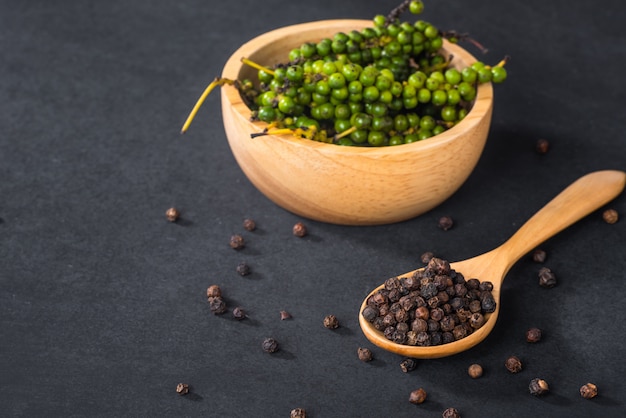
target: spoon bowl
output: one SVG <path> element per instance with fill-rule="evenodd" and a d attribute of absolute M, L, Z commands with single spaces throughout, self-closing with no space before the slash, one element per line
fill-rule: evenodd
<path fill-rule="evenodd" d="M 466 337 L 450 343 L 433 346 L 414 346 L 395 343 L 388 339 L 361 315 L 369 297 L 385 285 L 378 286 L 366 297 L 360 308 L 359 321 L 362 331 L 368 340 L 383 349 L 405 356 L 415 358 L 440 358 L 456 354 L 467 350 L 484 340 L 494 328 L 500 309 L 500 299 L 502 282 L 510 269 L 520 258 L 543 242 L 612 200 L 621 193 L 626 184 L 626 172 L 613 170 L 605 170 L 588 174 L 580 178 L 565 189 L 532 217 L 512 236 L 504 243 L 495 249 L 475 257 L 462 261 L 450 263 L 451 268 L 468 278 L 476 278 L 481 281 L 490 281 L 493 285 L 492 294 L 496 302 L 496 308 L 494 312 L 485 315 L 486 323 Z M 396 277 L 402 278 L 413 275 L 417 269 Z"/>

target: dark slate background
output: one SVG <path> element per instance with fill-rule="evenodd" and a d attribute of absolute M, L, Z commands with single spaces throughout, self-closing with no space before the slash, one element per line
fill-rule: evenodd
<path fill-rule="evenodd" d="M 504 284 L 501 316 L 492 336 L 470 351 L 445 359 L 420 361 L 417 369 L 405 375 L 398 366 L 402 358 L 372 346 L 363 336 L 357 322 L 358 306 L 366 294 L 386 278 L 420 267 L 419 255 L 429 250 L 449 260 L 465 259 L 500 245 L 540 207 L 579 176 L 600 169 L 626 169 L 624 82 L 626 9 L 621 2 L 465 0 L 427 1 L 424 18 L 442 28 L 468 32 L 490 49 L 482 59 L 492 63 L 509 54 L 509 81 L 496 87 L 493 123 L 486 149 L 474 173 L 457 193 L 443 205 L 415 219 L 387 226 L 345 227 L 301 219 L 271 203 L 248 182 L 230 153 L 221 122 L 219 94 L 212 94 L 184 138 L 178 132 L 198 96 L 240 44 L 268 30 L 305 21 L 340 18 L 369 18 L 394 8 L 396 1 L 231 1 L 215 3 L 197 0 L 19 1 L 0 0 L 0 411 L 9 417 L 153 417 L 157 416 L 288 417 L 291 409 L 303 406 L 311 417 L 438 417 L 445 408 L 455 406 L 464 417 L 622 417 L 626 408 L 623 358 L 626 249 L 626 219 L 612 225 L 603 222 L 600 209 L 544 244 L 549 257 L 544 264 L 556 273 L 559 285 L 549 290 L 537 286 L 538 265 L 525 256 L 509 273 Z M 210 315 L 204 292 L 211 283 L 221 285 L 230 306 L 242 305 L 250 316 L 244 321 Z M 528 394 L 528 382 L 537 376 L 549 381 L 551 393 L 539 399 Z M 503 368 L 504 359 L 513 353 L 522 359 L 525 369 L 514 376 Z M 523 332 L 533 325 L 544 329 L 543 341 L 527 345 Z M 600 396 L 584 401 L 577 392 L 588 381 L 598 384 Z M 271 335 L 282 344 L 276 356 L 262 352 L 260 342 Z M 419 407 L 408 402 L 409 392 L 424 386 L 429 399 Z M 248 245 L 238 253 L 227 246 L 232 233 L 243 233 Z M 362 364 L 355 355 L 359 346 L 371 347 L 376 361 Z M 167 223 L 163 213 L 172 205 L 182 209 L 181 223 Z M 470 380 L 465 369 L 476 361 L 486 369 L 482 379 Z M 321 326 L 324 315 L 337 315 L 342 327 L 333 332 Z M 303 220 L 311 233 L 304 240 L 292 236 L 291 227 Z M 438 217 L 448 214 L 457 222 L 447 233 L 436 227 Z M 608 205 L 626 218 L 626 196 L 622 195 Z M 533 151 L 536 140 L 546 138 L 552 146 L 545 156 Z M 174 392 L 179 381 L 191 384 L 193 393 L 183 398 Z M 241 278 L 234 269 L 241 260 L 250 264 L 253 274 Z M 242 219 L 252 216 L 259 226 L 256 232 L 243 231 Z M 288 322 L 278 319 L 282 308 L 294 315 Z"/>

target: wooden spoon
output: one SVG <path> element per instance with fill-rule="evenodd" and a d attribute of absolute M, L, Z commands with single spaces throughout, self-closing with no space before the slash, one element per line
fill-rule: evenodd
<path fill-rule="evenodd" d="M 518 231 L 499 247 L 481 255 L 467 260 L 451 263 L 451 268 L 463 274 L 467 279 L 476 278 L 482 281 L 491 281 L 493 285 L 493 295 L 497 304 L 495 312 L 486 315 L 486 323 L 467 337 L 451 343 L 426 347 L 397 344 L 389 340 L 359 313 L 360 326 L 366 337 L 374 344 L 386 350 L 405 356 L 415 358 L 438 358 L 452 355 L 469 349 L 485 339 L 494 327 L 500 310 L 500 298 L 502 282 L 510 268 L 523 256 L 543 242 L 618 196 L 626 185 L 626 172 L 607 170 L 587 174 L 570 185 L 525 223 Z M 360 313 L 366 307 L 368 298 L 385 285 L 381 285 L 369 294 L 361 306 Z M 415 270 L 397 277 L 411 276 Z"/>

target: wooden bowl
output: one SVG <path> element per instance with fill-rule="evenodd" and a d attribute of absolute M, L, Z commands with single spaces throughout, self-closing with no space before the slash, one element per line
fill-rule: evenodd
<path fill-rule="evenodd" d="M 225 85 L 221 90 L 223 120 L 231 151 L 242 170 L 257 189 L 279 206 L 297 215 L 322 222 L 346 225 L 372 225 L 393 223 L 413 218 L 430 210 L 449 198 L 466 180 L 476 165 L 483 150 L 488 134 L 492 111 L 493 91 L 490 82 L 478 87 L 476 101 L 468 115 L 457 125 L 445 132 L 425 140 L 403 145 L 379 147 L 357 147 L 328 144 L 286 135 L 250 137 L 251 133 L 264 131 L 266 123 L 250 121 L 251 112 L 235 88 Z M 231 79 L 256 79 L 256 71 L 240 62 L 243 56 L 265 66 L 287 61 L 288 51 L 306 42 L 333 36 L 337 32 L 363 28 L 373 25 L 370 20 L 327 20 L 294 25 L 267 32 L 242 45 L 226 62 L 222 76 Z M 444 50 L 454 56 L 453 64 L 462 67 L 477 61 L 472 55 L 457 45 L 444 42 Z"/>

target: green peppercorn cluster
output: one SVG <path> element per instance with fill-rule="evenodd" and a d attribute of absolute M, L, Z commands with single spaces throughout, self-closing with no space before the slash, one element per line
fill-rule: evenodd
<path fill-rule="evenodd" d="M 402 21 L 397 17 L 399 11 L 408 10 L 417 15 L 423 11 L 422 0 L 404 1 L 390 16 L 377 15 L 373 20 L 373 27 L 337 33 L 331 38 L 325 38 L 317 42 L 306 42 L 289 52 L 288 61 L 269 68 L 258 66 L 258 87 L 248 79 L 237 84 L 245 100 L 253 111 L 253 119 L 269 123 L 266 134 L 289 133 L 318 141 L 343 145 L 378 146 L 406 144 L 425 139 L 443 132 L 461 121 L 470 110 L 480 83 L 501 83 L 507 78 L 504 61 L 492 67 L 479 61 L 460 70 L 450 65 L 453 57 L 442 54 L 444 38 L 454 43 L 458 39 L 454 33 L 443 32 L 424 20 Z"/>

